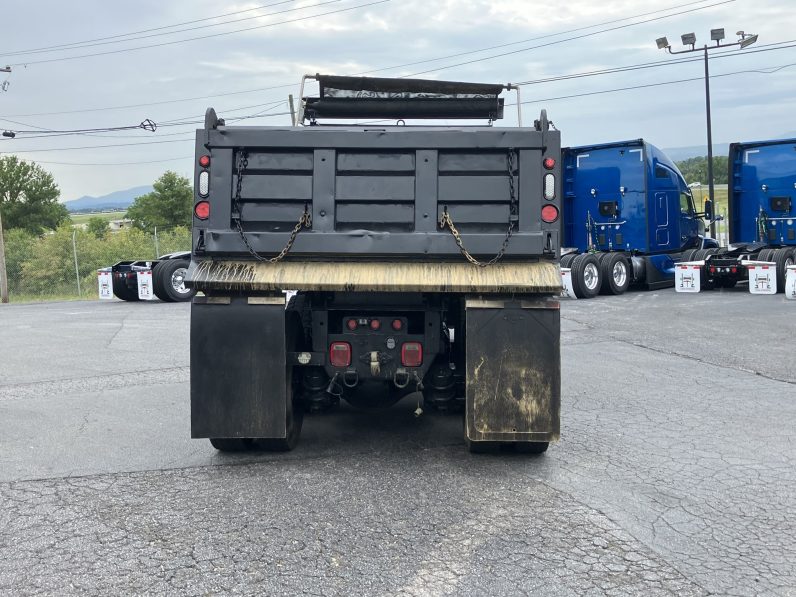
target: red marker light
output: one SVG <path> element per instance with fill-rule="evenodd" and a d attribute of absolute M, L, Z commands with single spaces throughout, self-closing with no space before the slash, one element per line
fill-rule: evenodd
<path fill-rule="evenodd" d="M 196 204 L 194 208 L 194 212 L 197 218 L 201 220 L 207 220 L 210 214 L 210 205 L 208 201 L 201 201 Z"/>
<path fill-rule="evenodd" d="M 553 205 L 546 205 L 541 209 L 541 214 L 542 220 L 546 223 L 554 223 L 558 219 L 559 215 L 559 210 Z"/>
<path fill-rule="evenodd" d="M 402 345 L 401 354 L 401 361 L 403 366 L 408 367 L 419 367 L 422 363 L 423 354 L 422 345 L 418 342 L 407 342 Z"/>
<path fill-rule="evenodd" d="M 400 319 L 396 319 L 392 321 L 392 328 L 396 331 L 400 331 L 402 328 L 402 322 Z"/>
<path fill-rule="evenodd" d="M 333 342 L 330 346 L 329 357 L 331 365 L 335 367 L 348 367 L 351 362 L 351 345 L 346 342 Z"/>
<path fill-rule="evenodd" d="M 352 331 L 356 330 L 358 326 L 357 321 L 354 319 L 349 319 L 346 324 L 349 330 Z"/>
<path fill-rule="evenodd" d="M 208 168 L 210 164 L 210 156 L 208 155 L 203 155 L 199 158 L 198 162 L 200 166 L 204 168 Z"/>
<path fill-rule="evenodd" d="M 370 322 L 370 328 L 375 331 L 380 329 L 381 325 L 380 320 L 376 319 L 372 319 Z"/>
<path fill-rule="evenodd" d="M 553 158 L 548 157 L 543 160 L 543 164 L 544 168 L 548 170 L 552 170 L 555 166 L 557 161 Z"/>

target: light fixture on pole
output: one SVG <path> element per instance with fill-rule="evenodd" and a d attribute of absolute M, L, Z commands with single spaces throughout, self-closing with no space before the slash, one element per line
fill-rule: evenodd
<path fill-rule="evenodd" d="M 671 54 L 679 54 L 695 52 L 704 52 L 705 91 L 706 109 L 707 135 L 708 161 L 707 167 L 710 208 L 712 212 L 714 201 L 713 155 L 712 146 L 709 75 L 709 50 L 737 46 L 741 49 L 747 48 L 758 40 L 758 34 L 748 34 L 743 31 L 736 32 L 739 38 L 735 43 L 721 43 L 725 38 L 725 32 L 723 28 L 711 30 L 711 41 L 715 42 L 715 46 L 706 44 L 701 48 L 696 48 L 696 35 L 692 33 L 682 34 L 681 39 L 683 46 L 692 46 L 688 49 L 673 51 L 666 37 L 656 38 L 657 49 L 664 49 Z M 715 222 L 711 219 L 710 228 L 711 236 L 715 237 Z"/>

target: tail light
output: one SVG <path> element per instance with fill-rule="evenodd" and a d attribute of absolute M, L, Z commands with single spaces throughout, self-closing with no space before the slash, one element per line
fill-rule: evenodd
<path fill-rule="evenodd" d="M 715 266 L 711 266 L 709 269 L 710 273 L 712 274 L 716 272 L 716 268 Z"/>
<path fill-rule="evenodd" d="M 194 208 L 194 212 L 196 217 L 201 220 L 207 220 L 210 214 L 210 205 L 208 201 L 201 201 L 196 204 Z"/>
<path fill-rule="evenodd" d="M 198 188 L 199 186 L 198 192 L 201 197 L 207 197 L 209 193 L 209 172 L 206 170 L 204 170 L 199 173 Z"/>
<path fill-rule="evenodd" d="M 329 356 L 330 362 L 333 367 L 348 367 L 351 362 L 351 345 L 346 342 L 333 342 L 330 347 Z"/>
<path fill-rule="evenodd" d="M 731 273 L 736 274 L 737 272 L 737 267 L 733 266 L 732 268 L 731 266 Z"/>
<path fill-rule="evenodd" d="M 199 165 L 203 168 L 208 168 L 210 165 L 210 156 L 208 155 L 202 155 L 199 159 L 198 161 Z"/>
<path fill-rule="evenodd" d="M 408 367 L 419 367 L 422 363 L 423 354 L 422 345 L 418 342 L 407 342 L 402 345 L 401 352 L 401 361 L 403 366 Z"/>
<path fill-rule="evenodd" d="M 555 176 L 551 173 L 547 173 L 544 177 L 544 188 L 543 190 L 545 200 L 553 200 L 555 197 Z"/>
<path fill-rule="evenodd" d="M 543 160 L 543 167 L 548 170 L 552 170 L 555 166 L 556 162 L 554 158 L 552 158 L 548 157 Z"/>
<path fill-rule="evenodd" d="M 380 320 L 376 319 L 372 319 L 370 322 L 370 328 L 375 331 L 379 330 L 381 326 L 381 324 Z"/>
<path fill-rule="evenodd" d="M 402 322 L 400 319 L 396 319 L 392 321 L 392 328 L 396 331 L 400 331 L 402 328 Z"/>
<path fill-rule="evenodd" d="M 356 330 L 358 326 L 356 319 L 349 319 L 346 324 L 349 330 L 352 331 Z"/>
<path fill-rule="evenodd" d="M 559 210 L 553 205 L 548 204 L 543 207 L 541 211 L 541 215 L 542 219 L 545 223 L 553 223 L 558 220 L 559 214 Z"/>

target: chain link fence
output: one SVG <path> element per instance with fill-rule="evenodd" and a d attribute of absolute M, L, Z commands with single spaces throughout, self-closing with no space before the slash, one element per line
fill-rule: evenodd
<path fill-rule="evenodd" d="M 190 228 L 178 227 L 147 232 L 134 227 L 113 232 L 108 230 L 100 234 L 69 225 L 65 225 L 54 231 L 38 237 L 19 229 L 5 230 L 5 248 L 9 295 L 11 302 L 72 299 L 78 298 L 89 299 L 98 298 L 96 269 L 110 266 L 120 261 L 131 260 L 149 260 L 168 253 L 190 250 L 191 235 Z"/>

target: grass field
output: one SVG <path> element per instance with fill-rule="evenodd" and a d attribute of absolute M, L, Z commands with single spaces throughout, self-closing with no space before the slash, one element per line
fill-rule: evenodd
<path fill-rule="evenodd" d="M 109 222 L 115 220 L 123 219 L 126 215 L 126 211 L 115 211 L 111 212 L 84 213 L 76 214 L 70 214 L 73 225 L 82 225 L 88 223 L 89 219 L 96 217 L 102 218 Z"/>

